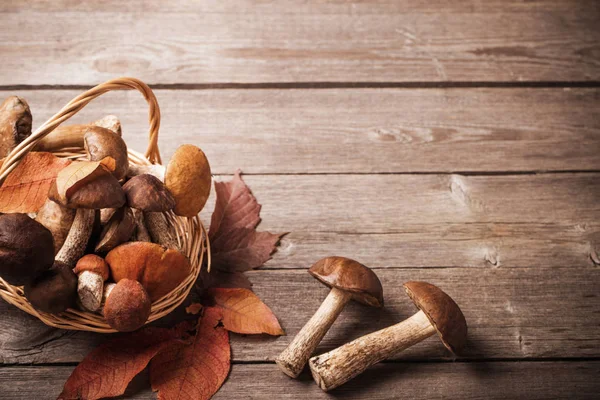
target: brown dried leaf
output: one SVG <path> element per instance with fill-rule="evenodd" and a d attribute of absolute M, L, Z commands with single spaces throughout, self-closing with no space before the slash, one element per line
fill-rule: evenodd
<path fill-rule="evenodd" d="M 80 188 L 87 183 L 115 170 L 116 164 L 114 158 L 107 157 L 102 160 L 93 162 L 89 161 L 82 161 L 74 162 L 67 167 L 60 171 L 56 179 L 56 183 L 52 189 L 51 197 L 62 204 L 67 204 L 71 196 Z"/>
<path fill-rule="evenodd" d="M 150 377 L 152 389 L 158 392 L 158 400 L 199 400 L 211 398 L 220 388 L 229 374 L 231 357 L 228 332 L 220 325 L 221 311 L 212 307 L 206 307 L 202 317 L 198 323 L 196 335 L 192 344 L 183 347 L 173 346 L 166 349 L 155 357 L 150 364 Z"/>
<path fill-rule="evenodd" d="M 232 180 L 228 182 L 215 182 L 215 188 L 217 195 L 215 209 L 212 216 L 209 237 L 211 242 L 212 266 L 215 270 L 220 270 L 228 272 L 243 272 L 262 266 L 269 258 L 283 234 L 274 234 L 267 232 L 258 232 L 254 230 L 260 221 L 260 212 L 261 206 L 242 179 L 238 170 Z"/>
<path fill-rule="evenodd" d="M 147 366 L 150 360 L 166 348 L 172 349 L 179 348 L 186 343 L 179 339 L 183 333 L 181 328 L 167 329 L 148 327 L 136 332 L 108 341 L 91 352 L 75 369 L 65 384 L 64 389 L 57 399 L 83 399 L 90 400 L 123 395 L 130 381 Z"/>
<path fill-rule="evenodd" d="M 71 164 L 70 160 L 59 158 L 50 153 L 42 152 L 31 152 L 25 156 L 19 165 L 10 174 L 0 188 L 0 212 L 7 213 L 20 213 L 37 212 L 47 200 L 49 189 L 55 180 L 59 171 Z"/>
<path fill-rule="evenodd" d="M 267 305 L 266 305 L 251 291 L 247 289 L 214 288 L 208 291 L 208 295 L 212 297 L 217 306 L 222 310 L 222 319 L 224 327 L 230 331 L 243 334 L 266 334 L 279 336 L 285 334 L 276 317 Z"/>

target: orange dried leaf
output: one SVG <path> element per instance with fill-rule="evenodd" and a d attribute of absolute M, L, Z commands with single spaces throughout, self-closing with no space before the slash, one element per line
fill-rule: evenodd
<path fill-rule="evenodd" d="M 130 381 L 147 366 L 150 360 L 166 348 L 172 349 L 182 347 L 185 343 L 177 337 L 181 332 L 177 329 L 170 330 L 166 329 L 149 327 L 134 333 L 108 341 L 91 352 L 75 369 L 65 384 L 64 389 L 57 399 L 83 399 L 90 400 L 123 395 Z"/>
<path fill-rule="evenodd" d="M 193 303 L 186 307 L 185 310 L 187 314 L 190 314 L 195 315 L 199 314 L 203 307 L 201 304 L 197 303 Z"/>
<path fill-rule="evenodd" d="M 219 324 L 221 316 L 220 310 L 212 307 L 205 307 L 203 317 L 199 320 L 195 338 L 192 344 L 182 347 L 174 346 L 166 349 L 155 357 L 150 364 L 150 377 L 152 389 L 158 392 L 158 400 L 195 400 L 210 399 L 220 388 L 229 374 L 231 357 L 228 332 Z"/>
<path fill-rule="evenodd" d="M 0 212 L 7 213 L 20 213 L 37 212 L 47 199 L 49 189 L 55 180 L 59 171 L 71 164 L 70 160 L 59 158 L 50 153 L 44 152 L 31 152 L 25 156 L 21 162 L 8 176 L 0 188 Z"/>
<path fill-rule="evenodd" d="M 217 306 L 222 310 L 223 324 L 226 329 L 233 332 L 244 334 L 253 334 L 286 335 L 276 317 L 267 305 L 266 305 L 251 291 L 247 289 L 235 288 L 214 288 L 209 290 L 207 294 L 213 298 Z"/>
<path fill-rule="evenodd" d="M 55 191 L 53 194 L 61 204 L 67 204 L 70 197 L 80 188 L 87 183 L 104 175 L 113 171 L 115 167 L 115 160 L 109 157 L 102 160 L 94 162 L 88 161 L 84 161 L 74 162 L 67 167 L 60 171 L 56 179 Z"/>

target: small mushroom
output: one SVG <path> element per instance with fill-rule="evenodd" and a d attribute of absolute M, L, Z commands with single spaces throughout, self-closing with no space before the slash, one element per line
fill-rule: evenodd
<path fill-rule="evenodd" d="M 109 269 L 108 265 L 103 258 L 93 254 L 88 254 L 81 258 L 77 263 L 73 271 L 78 277 L 78 284 L 77 289 L 78 297 L 82 306 L 89 311 L 95 312 L 99 310 L 101 305 L 104 291 L 104 282 L 109 278 Z"/>
<path fill-rule="evenodd" d="M 135 220 L 132 211 L 129 207 L 123 207 L 115 212 L 109 222 L 104 227 L 100 236 L 100 240 L 95 248 L 95 253 L 106 253 L 119 245 L 128 241 L 131 237 L 136 227 Z"/>
<path fill-rule="evenodd" d="M 123 279 L 114 286 L 107 298 L 104 307 L 104 317 L 110 326 L 120 332 L 129 332 L 134 331 L 143 326 L 150 316 L 151 310 L 151 303 L 148 294 L 142 285 L 138 281 L 127 279 Z"/>
<path fill-rule="evenodd" d="M 113 132 L 107 129 L 99 127 L 90 127 L 84 135 L 84 145 L 90 161 L 100 161 L 106 157 L 112 157 L 115 161 L 115 169 L 112 174 L 119 180 L 126 176 L 129 166 L 127 147 L 125 143 L 121 137 Z"/>
<path fill-rule="evenodd" d="M 309 358 L 348 302 L 352 299 L 370 306 L 383 307 L 383 291 L 380 281 L 372 270 L 356 261 L 342 257 L 327 257 L 314 264 L 308 271 L 312 276 L 331 288 L 330 292 L 317 311 L 301 330 L 287 348 L 276 358 L 276 362 L 285 374 L 293 378 L 297 377 L 301 373 Z"/>
<path fill-rule="evenodd" d="M 49 313 L 59 313 L 75 306 L 77 295 L 77 277 L 73 272 L 66 264 L 56 261 L 52 268 L 43 272 L 29 283 L 25 287 L 24 291 L 27 299 L 37 310 Z"/>
<path fill-rule="evenodd" d="M 32 129 L 32 115 L 29 106 L 25 100 L 16 96 L 9 96 L 0 106 L 0 159 L 5 157 L 21 142 L 31 135 Z"/>
<path fill-rule="evenodd" d="M 76 214 L 76 210 L 65 207 L 49 199 L 47 199 L 45 203 L 38 211 L 35 220 L 51 231 L 54 240 L 55 254 L 61 249 L 69 232 Z"/>
<path fill-rule="evenodd" d="M 405 349 L 414 345 L 437 333 L 445 347 L 456 355 L 465 345 L 467 333 L 467 325 L 463 314 L 458 306 L 449 296 L 436 286 L 425 282 L 408 282 L 403 285 L 408 295 L 420 311 L 409 318 L 395 325 L 367 335 L 357 339 L 327 353 L 311 358 L 309 363 L 313 377 L 322 390 L 327 391 L 338 387 L 361 373 L 369 367 L 382 361 Z"/>
<path fill-rule="evenodd" d="M 162 182 L 154 176 L 149 174 L 143 174 L 131 178 L 123 187 L 127 199 L 127 203 L 131 208 L 142 211 L 147 224 L 148 231 L 154 242 L 162 245 L 166 247 L 179 250 L 179 246 L 177 241 L 172 235 L 168 225 L 162 213 L 170 210 L 175 207 L 175 201 L 173 197 Z"/>
<path fill-rule="evenodd" d="M 84 136 L 90 127 L 98 127 L 108 129 L 121 137 L 121 124 L 117 117 L 113 115 L 108 115 L 99 120 L 88 124 L 74 125 L 62 125 L 58 127 L 45 137 L 41 139 L 35 147 L 35 151 L 47 151 L 52 152 L 60 149 L 71 148 L 79 148 L 84 147 Z"/>
<path fill-rule="evenodd" d="M 109 252 L 105 259 L 109 265 L 112 278 L 117 283 L 124 279 L 129 279 L 139 281 L 147 291 L 152 302 L 156 301 L 163 297 L 179 286 L 190 275 L 191 267 L 189 260 L 177 250 L 169 249 L 157 244 L 146 242 L 130 242 L 121 245 Z"/>
<path fill-rule="evenodd" d="M 11 285 L 22 286 L 41 273 L 51 268 L 54 262 L 54 247 L 52 233 L 40 223 L 32 219 L 25 214 L 2 214 L 0 218 L 0 276 Z"/>

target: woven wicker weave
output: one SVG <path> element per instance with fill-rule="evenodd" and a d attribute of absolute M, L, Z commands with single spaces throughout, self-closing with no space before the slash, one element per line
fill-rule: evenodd
<path fill-rule="evenodd" d="M 17 166 L 23 157 L 36 146 L 38 142 L 58 126 L 77 113 L 96 97 L 113 90 L 138 90 L 143 94 L 149 105 L 149 144 L 145 155 L 129 150 L 130 163 L 144 165 L 161 163 L 160 153 L 158 147 L 158 134 L 160 123 L 160 110 L 155 96 L 150 88 L 138 79 L 124 77 L 108 81 L 85 92 L 73 99 L 55 115 L 48 120 L 9 154 L 0 168 L 0 185 Z M 191 275 L 175 289 L 167 295 L 153 303 L 151 313 L 147 323 L 154 321 L 170 313 L 184 301 L 194 284 L 202 267 L 204 255 L 207 254 L 207 265 L 210 266 L 210 247 L 206 231 L 198 217 L 190 218 L 179 217 L 171 213 L 166 213 L 165 216 L 174 229 L 183 252 L 189 257 L 192 267 Z M 0 277 L 0 297 L 24 311 L 38 318 L 46 324 L 60 329 L 89 331 L 103 333 L 117 332 L 109 326 L 100 314 L 71 309 L 59 314 L 49 314 L 35 310 L 24 296 L 23 288 L 10 285 Z M 83 148 L 74 149 L 70 148 L 54 152 L 58 156 L 73 159 L 86 159 L 86 154 Z"/>

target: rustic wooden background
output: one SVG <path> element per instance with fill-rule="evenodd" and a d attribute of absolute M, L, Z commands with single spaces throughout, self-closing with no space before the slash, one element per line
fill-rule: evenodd
<path fill-rule="evenodd" d="M 216 175 L 227 175 L 240 167 L 263 207 L 263 229 L 291 232 L 266 268 L 250 274 L 255 290 L 276 313 L 289 336 L 280 338 L 232 336 L 234 363 L 230 378 L 215 398 L 297 399 L 302 398 L 386 399 L 391 398 L 597 398 L 600 385 L 600 3 L 595 0 L 475 0 L 269 1 L 265 0 L 143 1 L 22 0 L 0 2 L 0 97 L 17 94 L 29 100 L 37 126 L 83 89 L 122 74 L 140 78 L 155 87 L 163 115 L 160 145 L 167 159 L 179 145 L 190 141 L 205 149 Z M 405 280 L 426 280 L 441 286 L 461 305 L 470 326 L 466 357 L 454 360 L 436 339 L 429 339 L 326 396 L 305 373 L 297 382 L 280 373 L 272 361 L 319 306 L 327 291 L 304 271 L 315 259 L 332 254 L 349 256 L 375 268 L 385 287 L 386 308 L 379 312 L 352 304 L 343 313 L 318 350 L 323 352 L 365 333 L 387 326 L 412 314 L 413 307 L 400 288 Z M 54 330 L 0 301 L 0 397 L 10 399 L 55 399 L 75 365 L 106 336 Z M 89 121 L 111 112 L 119 116 L 130 147 L 145 149 L 147 107 L 138 92 L 108 94 L 87 107 L 75 120 Z M 153 398 L 143 375 L 132 385 L 127 398 Z"/>

